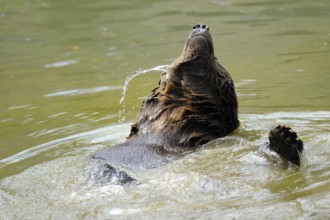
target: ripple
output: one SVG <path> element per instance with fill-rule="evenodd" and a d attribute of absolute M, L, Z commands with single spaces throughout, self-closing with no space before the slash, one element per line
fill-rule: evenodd
<path fill-rule="evenodd" d="M 119 90 L 123 88 L 120 86 L 101 86 L 99 87 L 92 88 L 80 89 L 64 90 L 44 95 L 46 97 L 66 96 L 73 96 L 86 94 L 90 94 L 100 92 L 108 91 Z"/>
<path fill-rule="evenodd" d="M 31 107 L 33 106 L 31 105 L 27 104 L 29 105 L 25 105 L 11 106 L 7 109 L 9 110 L 24 109 Z"/>
<path fill-rule="evenodd" d="M 66 142 L 69 142 L 75 140 L 88 139 L 92 143 L 96 143 L 110 141 L 115 142 L 122 141 L 125 137 L 129 128 L 129 124 L 121 124 L 117 125 L 114 125 L 102 128 L 99 128 L 91 131 L 80 133 L 63 138 L 57 139 L 28 149 L 6 158 L 0 160 L 0 169 L 10 164 L 17 163 L 29 158 L 33 157 L 47 151 L 57 148 L 64 147 Z"/>
<path fill-rule="evenodd" d="M 57 62 L 44 65 L 45 68 L 57 68 L 71 65 L 76 64 L 79 62 L 76 60 L 67 60 L 65 61 L 61 61 Z"/>
<path fill-rule="evenodd" d="M 298 127 L 302 136 L 311 135 L 315 139 L 327 137 L 330 117 L 330 112 L 277 112 L 266 114 L 245 114 L 239 116 L 246 120 L 247 127 L 256 131 L 252 133 L 249 128 L 217 141 L 213 145 L 174 161 L 161 168 L 135 174 L 142 183 L 133 187 L 126 187 L 114 185 L 107 185 L 101 186 L 93 184 L 88 177 L 88 173 L 91 168 L 88 159 L 89 155 L 97 150 L 106 146 L 108 140 L 110 145 L 122 142 L 129 131 L 129 124 L 113 125 L 73 135 L 42 144 L 7 158 L 0 161 L 0 169 L 5 166 L 31 158 L 48 157 L 47 162 L 38 164 L 17 175 L 12 176 L 0 181 L 0 216 L 8 216 L 13 215 L 23 218 L 31 215 L 31 210 L 35 210 L 36 215 L 43 216 L 49 215 L 63 217 L 63 207 L 69 207 L 63 218 L 89 215 L 93 218 L 111 219 L 119 217 L 136 218 L 141 219 L 147 215 L 163 219 L 170 217 L 176 218 L 199 215 L 206 210 L 210 211 L 202 215 L 207 218 L 223 215 L 227 218 L 254 218 L 256 214 L 263 219 L 271 218 L 278 219 L 295 219 L 300 216 L 308 218 L 315 216 L 321 219 L 328 217 L 328 212 L 329 163 L 327 163 L 329 153 L 328 142 L 316 142 L 306 137 L 306 148 L 309 158 L 315 158 L 312 163 L 308 163 L 307 167 L 299 171 L 292 169 L 284 170 L 269 158 L 265 158 L 263 153 L 257 149 L 265 140 L 262 133 L 276 122 L 286 122 L 294 120 L 294 127 Z M 319 124 L 326 127 L 320 131 L 314 129 Z M 48 209 L 43 208 L 45 203 L 50 204 Z M 19 213 L 13 211 L 17 207 L 21 208 Z M 57 154 L 54 160 L 50 155 Z M 325 155 L 324 159 L 320 158 L 320 154 Z M 84 116 L 78 113 L 77 117 Z M 264 209 L 262 213 L 257 212 Z"/>

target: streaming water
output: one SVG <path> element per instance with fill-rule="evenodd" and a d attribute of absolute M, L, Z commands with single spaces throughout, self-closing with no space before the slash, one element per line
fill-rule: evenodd
<path fill-rule="evenodd" d="M 158 66 L 145 70 L 140 70 L 135 72 L 131 75 L 127 77 L 124 83 L 122 94 L 122 97 L 121 97 L 119 102 L 122 103 L 124 102 L 127 89 L 128 89 L 129 82 L 134 78 L 143 74 L 149 73 L 149 72 L 153 71 L 157 71 L 166 72 L 168 67 L 170 66 L 166 65 L 160 65 L 162 66 Z"/>
<path fill-rule="evenodd" d="M 0 219 L 234 219 L 330 219 L 330 161 L 330 88 L 330 43 L 330 2 L 325 0 L 303 1 L 266 0 L 154 1 L 143 0 L 129 1 L 86 0 L 50 1 L 3 0 L 0 4 Z M 158 83 L 160 75 L 180 54 L 192 25 L 199 22 L 206 23 L 210 28 L 218 60 L 231 74 L 235 83 L 239 101 L 241 129 L 228 137 L 215 141 L 201 150 L 156 169 L 133 174 L 140 184 L 128 186 L 94 183 L 90 176 L 92 165 L 89 157 L 97 151 L 125 141 L 132 123 L 139 111 L 141 103 Z M 265 148 L 269 129 L 278 124 L 285 124 L 293 127 L 305 144 L 305 166 L 301 169 L 283 168 L 280 160 Z"/>
<path fill-rule="evenodd" d="M 125 115 L 125 111 L 126 107 L 125 104 L 125 100 L 126 92 L 127 92 L 130 81 L 136 77 L 137 77 L 144 74 L 156 71 L 166 72 L 169 65 L 161 65 L 145 70 L 140 70 L 136 71 L 132 74 L 127 77 L 126 77 L 123 88 L 122 89 L 122 95 L 119 101 L 122 105 L 122 108 L 119 113 L 120 117 L 120 122 L 125 122 L 126 118 Z"/>

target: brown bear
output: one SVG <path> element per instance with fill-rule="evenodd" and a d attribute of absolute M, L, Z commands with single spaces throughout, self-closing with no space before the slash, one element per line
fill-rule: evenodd
<path fill-rule="evenodd" d="M 167 72 L 162 75 L 158 85 L 143 103 L 141 110 L 136 121 L 132 126 L 130 134 L 126 142 L 96 153 L 93 158 L 101 160 L 102 167 L 96 176 L 115 182 L 124 183 L 134 180 L 122 170 L 139 170 L 155 168 L 165 164 L 169 155 L 179 155 L 197 149 L 212 140 L 226 136 L 239 127 L 238 112 L 238 103 L 234 83 L 230 75 L 218 61 L 214 54 L 213 42 L 207 25 L 197 24 L 193 28 L 188 38 L 181 55 L 170 67 Z M 278 153 L 284 160 L 289 161 L 300 167 L 300 154 L 303 149 L 303 142 L 297 138 L 296 133 L 284 126 L 278 126 L 271 131 L 269 137 L 270 141 L 269 148 Z"/>

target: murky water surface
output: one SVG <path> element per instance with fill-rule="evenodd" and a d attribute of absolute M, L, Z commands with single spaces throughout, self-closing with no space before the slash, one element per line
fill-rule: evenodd
<path fill-rule="evenodd" d="M 330 54 L 330 4 L 327 0 L 303 1 L 259 0 L 162 1 L 139 0 L 135 1 L 50 1 L 8 1 L 0 1 L 0 215 L 0 219 L 107 219 L 126 218 L 149 219 L 181 218 L 246 219 L 328 219 L 330 215 Z M 217 57 L 232 75 L 237 87 L 240 105 L 240 118 L 244 125 L 237 133 L 212 143 L 204 149 L 157 169 L 135 174 L 141 183 L 133 186 L 100 185 L 93 182 L 89 177 L 91 167 L 89 156 L 97 151 L 124 141 L 142 101 L 157 83 L 162 70 L 180 54 L 191 27 L 199 21 L 210 25 Z M 305 165 L 300 171 L 293 168 L 285 169 L 277 158 L 269 154 L 265 146 L 268 130 L 279 123 L 293 126 L 305 143 Z"/>

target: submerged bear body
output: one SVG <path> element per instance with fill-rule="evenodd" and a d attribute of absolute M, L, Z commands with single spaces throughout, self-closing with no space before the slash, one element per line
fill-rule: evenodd
<path fill-rule="evenodd" d="M 229 73 L 219 63 L 214 54 L 213 42 L 207 26 L 197 24 L 193 28 L 188 38 L 181 56 L 171 65 L 167 72 L 162 75 L 158 85 L 144 102 L 136 121 L 132 126 L 130 134 L 126 142 L 96 153 L 93 158 L 101 160 L 105 164 L 103 172 L 108 170 L 107 175 L 118 174 L 118 170 L 139 170 L 155 168 L 167 163 L 168 156 L 175 155 L 191 151 L 215 139 L 223 137 L 233 132 L 239 126 L 238 113 L 238 103 L 234 83 Z M 278 132 L 272 132 L 272 138 L 276 137 Z M 131 177 L 127 176 L 127 182 Z M 125 177 L 121 182 L 125 183 Z"/>

